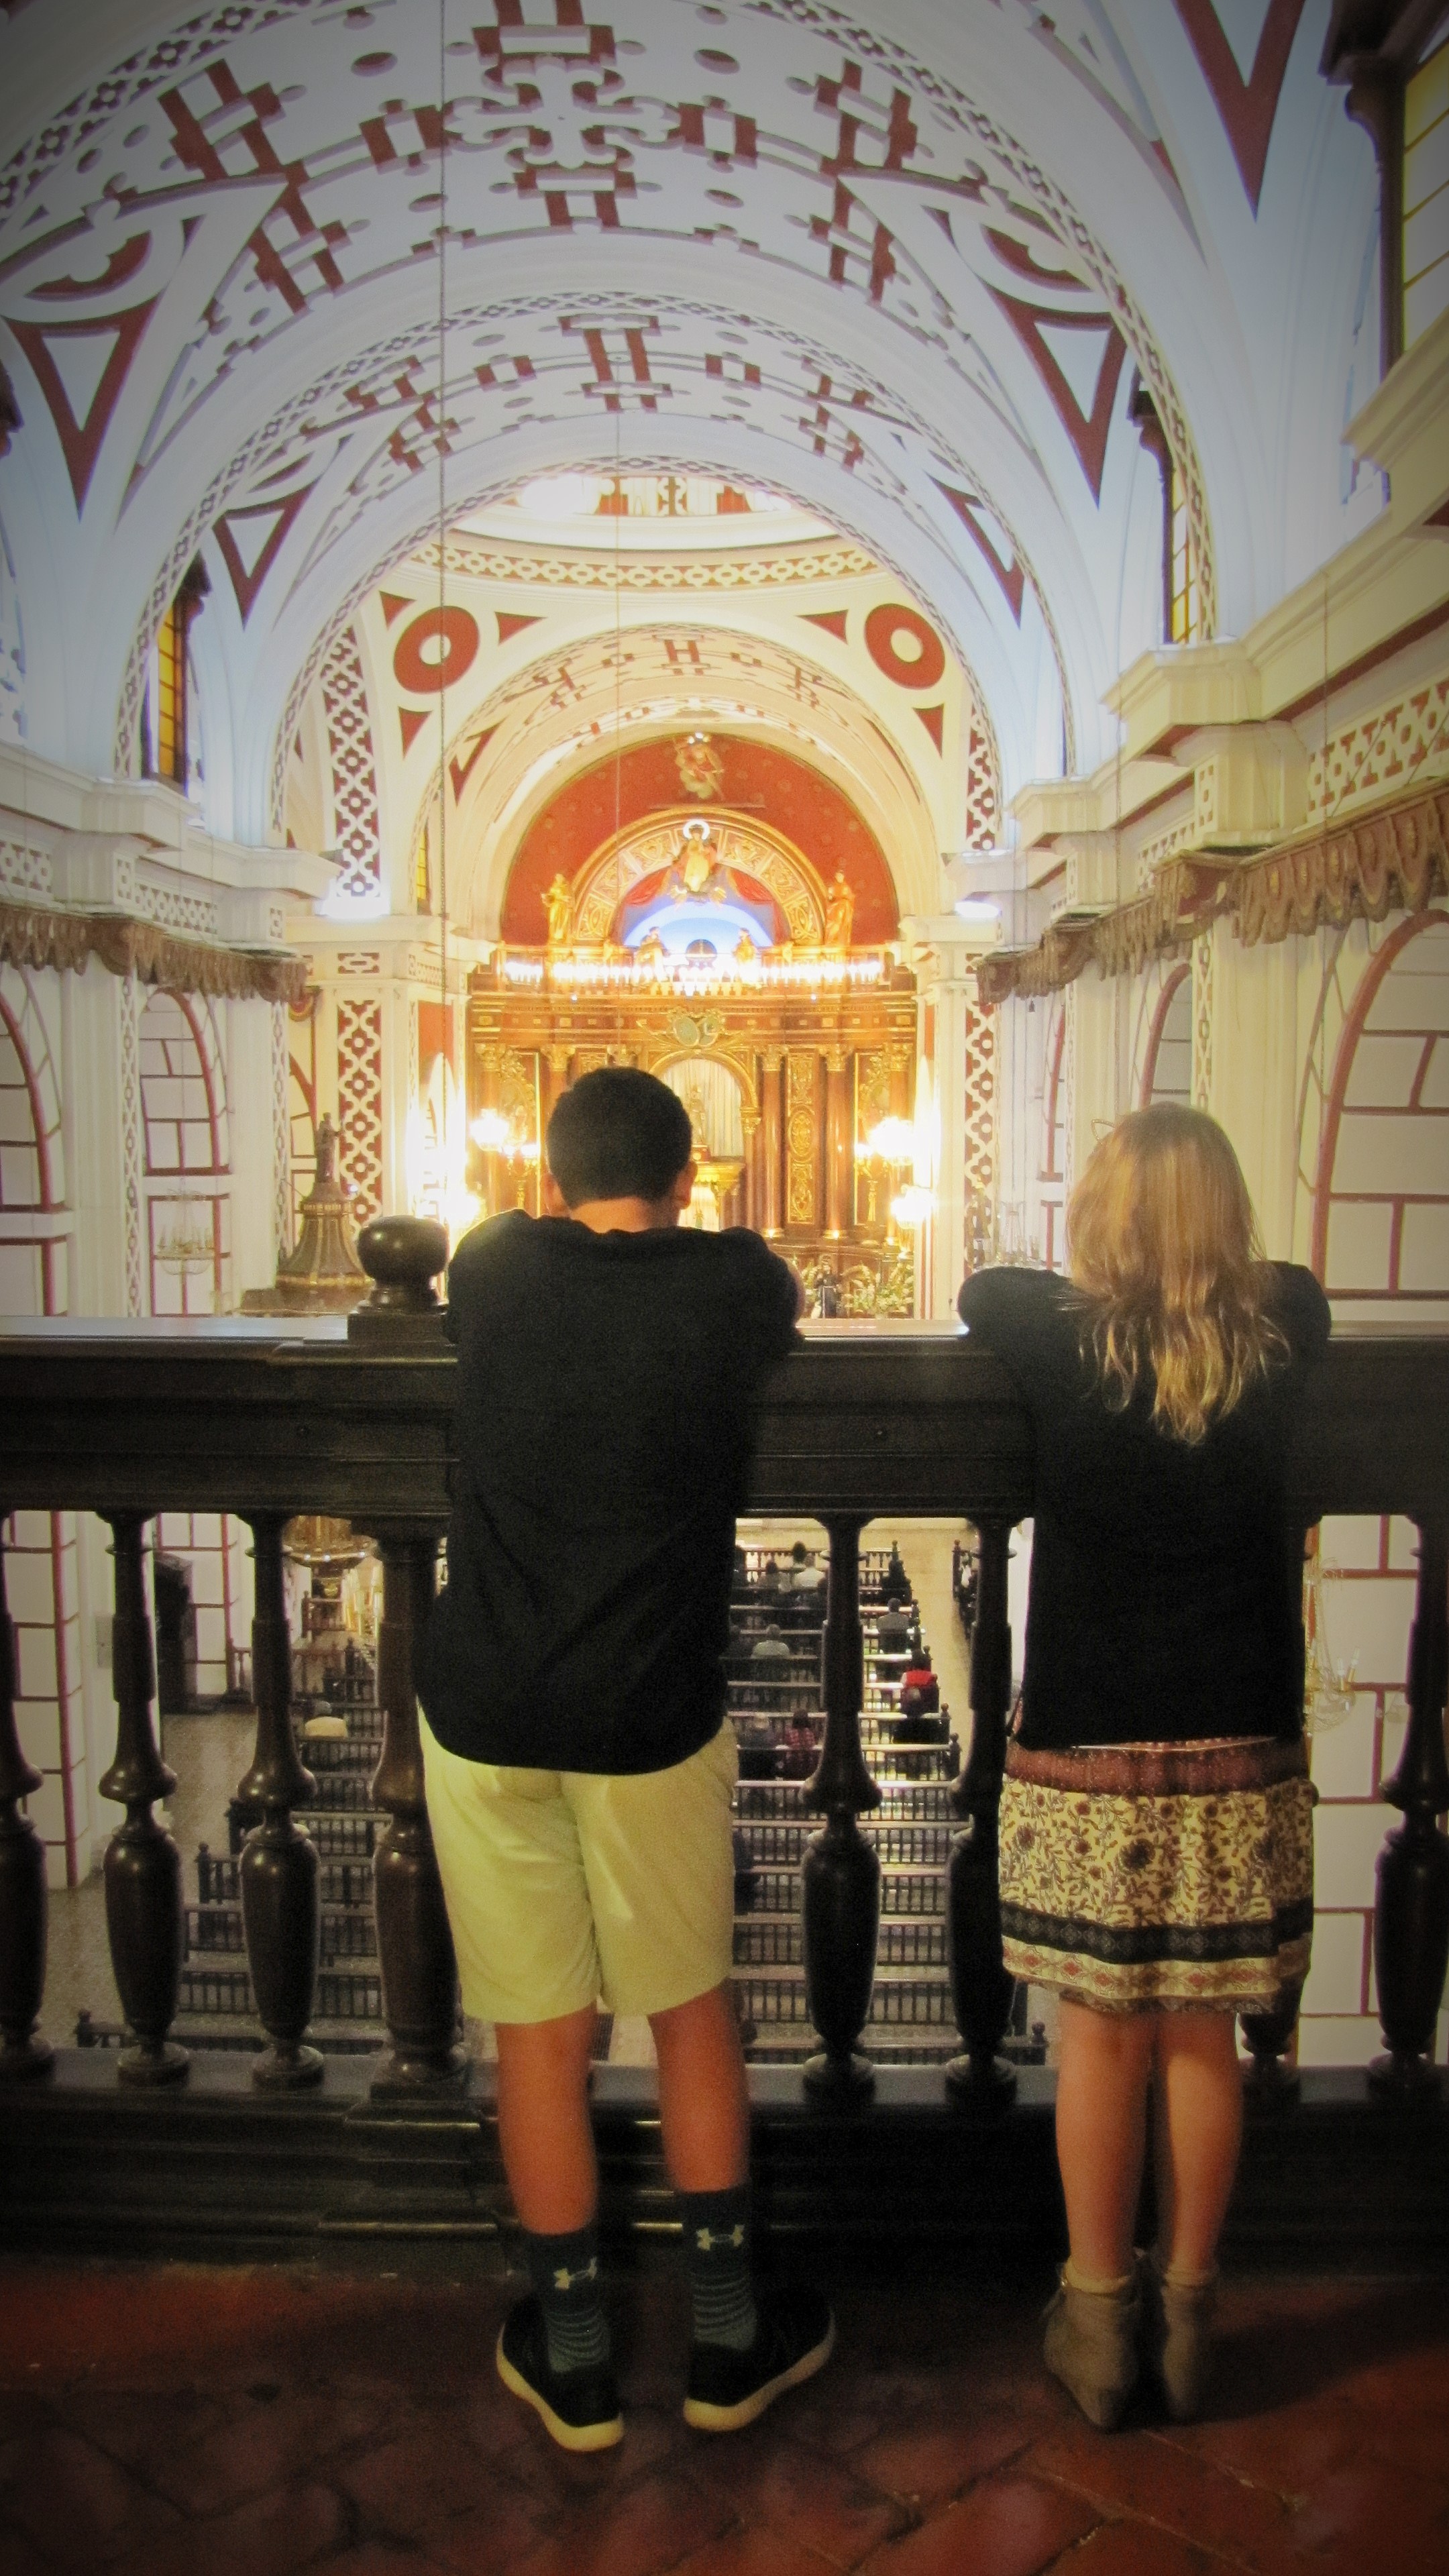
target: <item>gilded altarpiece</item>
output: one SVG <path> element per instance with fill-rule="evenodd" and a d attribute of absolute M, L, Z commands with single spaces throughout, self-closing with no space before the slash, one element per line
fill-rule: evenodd
<path fill-rule="evenodd" d="M 756 819 L 695 808 L 655 816 L 594 854 L 572 879 L 557 875 L 544 900 L 550 933 L 544 948 L 500 948 L 471 981 L 468 1056 L 469 1184 L 489 1212 L 515 1205 L 539 1209 L 542 1142 L 553 1102 L 573 1080 L 607 1062 L 640 1065 L 671 1084 L 690 1113 L 700 1174 L 689 1220 L 705 1226 L 749 1224 L 774 1241 L 798 1271 L 823 1312 L 909 1314 L 913 1296 L 913 1254 L 890 1212 L 902 1175 L 863 1149 L 884 1120 L 901 1129 L 912 1113 L 916 1015 L 915 980 L 884 951 L 856 949 L 851 940 L 853 899 L 842 874 L 828 887 L 794 845 Z"/>

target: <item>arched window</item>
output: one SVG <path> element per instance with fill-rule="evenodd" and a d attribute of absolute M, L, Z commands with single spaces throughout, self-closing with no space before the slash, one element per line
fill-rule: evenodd
<path fill-rule="evenodd" d="M 1314 1207 L 1313 1265 L 1340 1316 L 1366 1321 L 1403 1317 L 1425 1325 L 1449 1320 L 1449 913 L 1433 912 L 1409 917 L 1389 936 L 1364 975 L 1339 1041 L 1326 1110 Z"/>
<path fill-rule="evenodd" d="M 149 1246 L 151 1311 L 155 1315 L 211 1314 L 225 1308 L 230 1250 L 230 1190 L 222 1185 L 230 1169 L 224 1063 L 211 1011 L 202 998 L 158 990 L 150 996 L 140 1022 L 140 1077 Z"/>
<path fill-rule="evenodd" d="M 1139 1105 L 1144 1108 L 1166 1102 L 1190 1106 L 1192 1062 L 1191 997 L 1191 968 L 1186 962 L 1179 964 L 1165 980 L 1156 1008 L 1144 1056 Z"/>

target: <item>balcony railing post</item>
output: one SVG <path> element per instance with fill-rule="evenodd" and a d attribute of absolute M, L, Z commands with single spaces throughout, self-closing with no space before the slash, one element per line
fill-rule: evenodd
<path fill-rule="evenodd" d="M 467 2059 L 458 2045 L 459 2014 L 456 1960 L 426 1809 L 423 1765 L 412 1673 L 414 1641 L 426 1620 L 434 1598 L 438 1534 L 383 1530 L 376 1533 L 384 1572 L 383 1609 L 378 1632 L 378 1691 L 384 1727 L 382 1756 L 372 1782 L 372 1798 L 391 1818 L 374 1857 L 374 1895 L 379 1966 L 392 2051 L 370 2088 L 374 2099 L 402 2101 L 436 2096 L 467 2081 Z"/>
<path fill-rule="evenodd" d="M 43 1842 L 32 1821 L 19 1811 L 19 1802 L 41 1787 L 43 1776 L 25 1757 L 18 1738 L 14 1706 L 18 1661 L 5 1590 L 3 1531 L 7 1515 L 0 1509 L 0 2040 L 0 2082 L 47 2073 L 53 2062 L 51 2046 L 36 2031 L 46 1972 L 47 1918 L 46 1856 Z"/>
<path fill-rule="evenodd" d="M 320 1941 L 319 1862 L 313 1840 L 296 1826 L 291 1808 L 316 1793 L 314 1777 L 300 1762 L 291 1719 L 291 1645 L 284 1598 L 281 1511 L 246 1514 L 253 1538 L 255 1593 L 251 1657 L 257 1724 L 253 1763 L 238 1785 L 238 1800 L 262 1808 L 262 1820 L 244 1838 L 239 1873 L 242 1912 L 250 1976 L 260 2018 L 270 2043 L 253 2064 L 252 2081 L 267 2089 L 295 2089 L 321 2081 L 323 2057 L 303 2040 L 313 2010 Z"/>
<path fill-rule="evenodd" d="M 117 1705 L 117 1739 L 114 1760 L 98 1785 L 103 1795 L 125 1805 L 125 1820 L 108 1843 L 104 1865 L 107 1929 L 116 1985 L 135 2046 L 122 2050 L 117 2071 L 123 2085 L 156 2085 L 186 2076 L 188 2052 L 167 2037 L 177 2006 L 184 1941 L 181 1857 L 173 1837 L 153 1818 L 152 1805 L 175 1787 L 175 1776 L 160 1757 L 154 1730 L 155 1663 L 144 1588 L 143 1533 L 149 1514 L 126 1511 L 106 1514 L 113 1537 L 115 1604 L 112 1646 L 113 1684 Z"/>
<path fill-rule="evenodd" d="M 874 1981 L 880 1906 L 880 1862 L 860 1832 L 856 1817 L 880 1804 L 880 1792 L 867 1768 L 860 1740 L 863 1661 L 859 1603 L 859 1536 L 865 1515 L 826 1517 L 830 1549 L 825 1637 L 826 1728 L 821 1758 L 809 1786 L 810 1801 L 827 1819 L 806 1845 L 801 1870 L 802 1933 L 807 2009 L 825 2049 L 805 2063 L 804 2082 L 811 2091 L 833 2095 L 868 2092 L 875 2081 L 870 2063 L 855 2047 L 869 2010 Z"/>
<path fill-rule="evenodd" d="M 1374 1942 L 1380 2018 L 1389 2053 L 1371 2066 L 1369 2079 L 1381 2090 L 1407 2094 L 1433 2088 L 1440 2081 L 1430 2057 L 1449 1964 L 1449 1843 L 1435 1820 L 1449 1807 L 1449 1768 L 1445 1744 L 1445 1712 L 1449 1689 L 1449 1522 L 1437 1519 L 1420 1522 L 1415 1615 L 1410 1640 L 1407 1685 L 1409 1722 L 1399 1766 L 1381 1794 L 1402 1812 L 1404 1822 L 1388 1834 L 1378 1860 Z"/>
<path fill-rule="evenodd" d="M 947 1944 L 953 2006 L 965 2051 L 946 2068 L 947 2089 L 961 2103 L 986 2110 L 1006 2105 L 1016 2092 L 1016 2073 L 998 2053 L 1010 2019 L 1015 1982 L 1003 1966 L 999 1881 L 999 1817 L 1010 1693 L 1012 1642 L 1007 1616 L 1007 1576 L 1011 1521 L 989 1514 L 978 1521 L 979 1555 L 977 1604 L 970 1656 L 972 1728 L 970 1754 L 950 1801 L 964 1828 L 953 1840 L 947 1883 Z"/>
<path fill-rule="evenodd" d="M 1298 2070 L 1287 2057 L 1297 2026 L 1302 1994 L 1301 1981 L 1283 1987 L 1275 2010 L 1240 2015 L 1240 2026 L 1252 2055 L 1246 2080 L 1249 2092 L 1262 2104 L 1292 2099 L 1299 2091 Z"/>

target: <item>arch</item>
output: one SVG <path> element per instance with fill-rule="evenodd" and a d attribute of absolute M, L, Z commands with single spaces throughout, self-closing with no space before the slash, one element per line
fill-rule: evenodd
<path fill-rule="evenodd" d="M 62 1105 L 47 1030 L 29 976 L 8 963 L 0 968 L 0 1273 L 4 1274 L 0 1311 L 56 1315 L 68 1311 L 67 1239 L 57 1220 L 65 1205 Z"/>
<path fill-rule="evenodd" d="M 1417 1321 L 1449 1317 L 1449 1186 L 1431 1186 L 1446 1163 L 1442 1139 L 1449 1138 L 1449 911 L 1436 908 L 1402 919 L 1366 968 L 1340 1033 L 1325 1111 L 1313 1205 L 1311 1264 L 1334 1304 L 1367 1319 L 1375 1309 L 1408 1307 Z"/>
<path fill-rule="evenodd" d="M 1191 967 L 1188 961 L 1180 961 L 1165 978 L 1153 1015 L 1143 1059 L 1138 1106 L 1145 1108 L 1161 1101 L 1188 1105 L 1191 1094 Z"/>
<path fill-rule="evenodd" d="M 205 998 L 158 987 L 149 994 L 137 1027 L 151 1314 L 185 1316 L 219 1311 L 224 1299 L 230 1247 L 231 1193 L 223 1184 L 229 1175 L 229 1130 L 224 1063 L 211 1009 Z"/>
<path fill-rule="evenodd" d="M 891 872 L 878 838 L 845 794 L 824 772 L 795 753 L 735 732 L 711 736 L 721 760 L 719 789 L 702 803 L 685 801 L 673 734 L 580 768 L 548 799 L 520 838 L 508 873 L 500 913 L 500 936 L 515 944 L 540 945 L 546 933 L 543 891 L 559 871 L 575 881 L 618 832 L 636 831 L 651 820 L 703 812 L 752 827 L 761 822 L 804 859 L 824 886 L 843 867 L 857 899 L 853 938 L 858 946 L 882 945 L 898 931 L 900 912 Z"/>

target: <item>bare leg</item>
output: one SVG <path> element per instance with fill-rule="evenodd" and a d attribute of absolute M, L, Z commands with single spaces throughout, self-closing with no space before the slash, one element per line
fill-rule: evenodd
<path fill-rule="evenodd" d="M 596 2017 L 594 2006 L 541 2024 L 497 2025 L 499 2145 L 519 2221 L 531 2235 L 567 2235 L 588 2225 L 596 2215 L 598 2190 L 596 2161 L 588 2104 L 589 2071 Z"/>
<path fill-rule="evenodd" d="M 727 1981 L 675 2008 L 650 2016 L 658 2061 L 661 2121 L 666 2162 L 675 2189 L 688 2193 L 726 2191 L 746 2181 L 749 2163 L 749 2107 L 746 2075 L 732 1991 Z"/>
<path fill-rule="evenodd" d="M 1134 2229 L 1146 2144 L 1146 2100 L 1156 2017 L 1149 2014 L 1106 2014 L 1066 1999 L 1062 2007 L 1056 2119 L 1057 2148 L 1068 2220 L 1072 2267 L 1081 2285 L 1119 2280 L 1132 2270 Z"/>
<path fill-rule="evenodd" d="M 1156 2015 L 1156 2074 L 1153 2123 L 1159 2246 L 1164 2269 L 1186 2283 L 1210 2274 L 1237 2167 L 1242 2125 L 1242 2086 L 1233 2015 L 1207 2008 Z"/>

